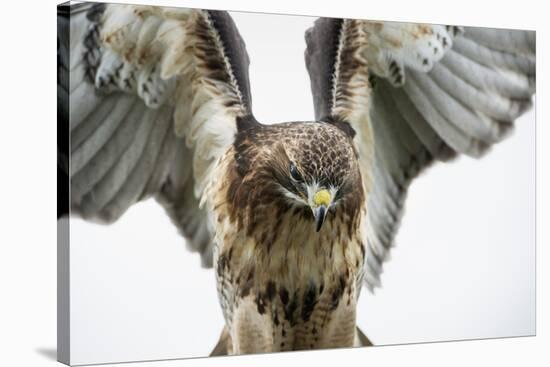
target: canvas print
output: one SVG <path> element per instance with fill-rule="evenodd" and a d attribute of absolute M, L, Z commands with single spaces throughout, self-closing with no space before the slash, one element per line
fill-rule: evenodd
<path fill-rule="evenodd" d="M 358 347 L 406 343 L 534 335 L 534 157 L 535 31 L 445 25 L 247 13 L 212 10 L 79 2 L 58 5 L 58 85 L 58 359 L 69 365 Z"/>

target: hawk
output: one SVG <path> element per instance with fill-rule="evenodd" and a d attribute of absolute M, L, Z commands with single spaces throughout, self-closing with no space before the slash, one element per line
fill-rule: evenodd
<path fill-rule="evenodd" d="M 535 88 L 535 32 L 343 19 L 319 18 L 306 34 L 305 62 L 310 76 L 316 120 L 264 124 L 254 118 L 248 73 L 249 61 L 245 44 L 228 12 L 146 6 L 81 3 L 60 11 L 58 28 L 58 93 L 59 123 L 68 125 L 70 146 L 60 145 L 58 165 L 70 180 L 70 212 L 85 219 L 112 224 L 135 203 L 153 196 L 164 208 L 193 251 L 200 252 L 203 265 L 214 268 L 219 299 L 226 325 L 213 354 L 233 354 L 370 345 L 370 341 L 356 327 L 356 304 L 364 284 L 369 290 L 380 285 L 380 273 L 400 222 L 408 186 L 417 175 L 434 162 L 450 160 L 460 154 L 479 157 L 511 131 L 514 120 L 530 107 Z"/>

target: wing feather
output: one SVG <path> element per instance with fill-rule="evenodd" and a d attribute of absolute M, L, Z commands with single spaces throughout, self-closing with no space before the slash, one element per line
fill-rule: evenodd
<path fill-rule="evenodd" d="M 169 115 L 171 111 L 167 108 L 163 108 L 154 121 L 154 129 L 150 128 L 148 139 L 144 141 L 140 152 L 136 152 L 134 156 L 137 160 L 133 169 L 130 174 L 126 174 L 120 181 L 112 185 L 112 190 L 116 192 L 105 206 L 103 212 L 108 222 L 120 217 L 126 209 L 126 203 L 138 201 L 148 181 L 141 179 L 144 177 L 150 177 L 154 169 L 154 165 L 161 149 L 161 144 L 171 127 Z M 126 162 L 125 167 L 132 166 Z"/>
<path fill-rule="evenodd" d="M 464 37 L 460 37 L 455 40 L 453 51 L 463 55 L 466 59 L 488 67 L 509 70 L 516 72 L 527 77 L 529 82 L 529 87 L 527 97 L 534 92 L 535 59 L 527 54 L 522 54 L 500 51 L 492 50 L 469 39 Z M 464 73 L 463 77 L 468 77 Z"/>
<path fill-rule="evenodd" d="M 140 111 L 137 99 L 130 96 L 124 96 L 116 99 L 114 110 L 102 121 L 98 128 L 95 129 L 90 137 L 72 151 L 71 162 L 72 175 L 76 175 L 95 158 L 98 163 L 93 164 L 95 165 L 102 163 L 102 166 L 111 166 L 107 162 L 95 157 L 100 153 L 103 154 L 103 159 L 116 159 L 117 155 L 111 154 L 108 158 L 109 152 L 102 153 L 102 147 L 108 150 L 121 151 L 129 142 L 135 132 L 134 125 L 134 120 L 140 117 Z M 89 173 L 95 176 L 102 176 L 105 172 L 99 171 Z"/>
<path fill-rule="evenodd" d="M 173 128 L 170 124 L 162 143 L 160 152 L 153 166 L 154 171 L 150 175 L 146 186 L 143 190 L 138 200 L 143 200 L 149 197 L 150 193 L 157 191 L 159 187 L 162 187 L 170 173 L 174 168 L 172 162 L 175 162 L 177 151 L 180 145 L 185 147 L 185 144 L 181 144 L 180 139 L 173 132 Z M 193 182 L 192 178 L 186 177 L 188 181 Z M 189 156 L 190 152 L 185 155 Z"/>
<path fill-rule="evenodd" d="M 472 72 L 472 75 L 484 75 L 472 70 L 458 70 L 454 72 L 443 63 L 440 63 L 435 66 L 431 73 L 431 77 L 438 86 L 457 101 L 464 106 L 472 106 L 468 108 L 471 112 L 478 111 L 489 118 L 496 119 L 490 125 L 498 125 L 501 123 L 509 123 L 519 116 L 524 110 L 526 103 L 521 101 L 508 99 L 511 98 L 525 98 L 525 96 L 513 95 L 513 92 L 505 96 L 487 91 L 488 89 L 472 81 L 467 81 L 459 77 L 456 73 L 467 72 Z M 506 86 L 502 86 L 503 95 L 506 92 Z M 488 127 L 491 130 L 493 126 Z M 453 59 L 453 57 L 448 58 Z"/>
<path fill-rule="evenodd" d="M 535 91 L 535 32 L 401 23 L 377 22 L 320 18 L 306 34 L 306 63 L 310 76 L 317 120 L 330 122 L 348 122 L 355 132 L 354 140 L 359 154 L 364 182 L 369 182 L 367 203 L 368 225 L 365 229 L 368 242 L 365 281 L 370 290 L 379 285 L 383 262 L 389 255 L 403 212 L 408 186 L 419 173 L 435 161 L 447 161 L 461 153 L 476 157 L 480 156 L 512 130 L 514 120 L 531 107 L 531 98 Z M 366 86 L 357 82 L 366 80 L 370 81 Z"/>
<path fill-rule="evenodd" d="M 387 96 L 389 104 L 394 106 L 396 113 L 400 115 L 406 123 L 411 128 L 415 135 L 421 143 L 433 156 L 440 156 L 443 160 L 451 158 L 455 153 L 441 138 L 437 133 L 419 112 L 417 108 L 408 97 L 402 88 L 394 88 L 385 81 L 381 80 L 377 82 L 377 87 L 381 95 Z"/>
<path fill-rule="evenodd" d="M 237 118 L 252 118 L 248 74 L 248 57 L 244 44 L 231 17 L 225 12 L 126 5 L 79 4 L 70 6 L 68 27 L 60 27 L 58 37 L 58 70 L 65 70 L 58 79 L 61 102 L 66 88 L 70 91 L 69 104 L 59 103 L 61 115 L 68 117 L 70 129 L 70 145 L 71 213 L 86 219 L 107 223 L 117 220 L 136 202 L 152 197 L 156 198 L 188 241 L 189 249 L 200 252 L 203 265 L 211 266 L 213 232 L 208 223 L 208 212 L 199 206 L 204 189 L 219 158 L 232 143 L 238 127 Z"/>
<path fill-rule="evenodd" d="M 429 96 L 421 86 L 419 86 L 415 78 L 408 78 L 410 79 L 403 87 L 408 97 L 414 104 L 423 117 L 447 144 L 456 151 L 465 152 L 478 157 L 484 149 L 484 145 L 478 145 L 467 136 L 464 131 L 460 129 L 455 125 L 448 121 L 437 109 L 432 103 Z"/>
<path fill-rule="evenodd" d="M 454 73 L 456 78 L 461 79 L 479 91 L 479 95 L 488 92 L 494 92 L 491 96 L 503 98 L 529 99 L 533 92 L 528 77 L 532 71 L 525 70 L 526 74 L 516 74 L 513 76 L 510 74 L 505 74 L 502 69 L 496 69 L 479 62 L 457 49 L 458 50 L 450 50 L 439 65 L 443 65 L 447 67 L 449 71 Z M 462 37 L 456 40 L 456 46 L 461 44 Z M 516 71 L 522 72 L 520 69 Z"/>
<path fill-rule="evenodd" d="M 129 188 L 126 181 L 130 178 L 138 163 L 142 159 L 153 128 L 157 129 L 159 127 L 150 122 L 155 122 L 160 111 L 148 109 L 143 115 L 134 115 L 136 119 L 128 119 L 125 126 L 135 131 L 123 135 L 131 137 L 125 141 L 125 149 L 119 154 L 115 155 L 117 158 L 109 168 L 105 175 L 89 190 L 83 198 L 80 204 L 84 210 L 82 214 L 85 218 L 95 213 L 100 213 L 100 219 L 110 222 L 116 218 L 111 218 L 111 214 L 106 210 L 107 205 L 115 196 L 120 189 L 129 190 Z M 140 124 L 136 127 L 136 121 Z M 152 152 L 147 152 L 148 156 Z"/>
<path fill-rule="evenodd" d="M 82 148 L 72 154 L 71 169 L 71 187 L 75 213 L 78 214 L 82 205 L 81 203 L 82 197 L 88 194 L 96 184 L 104 178 L 128 148 L 136 136 L 137 130 L 136 121 L 140 121 L 144 111 L 138 108 L 138 102 L 130 96 L 126 96 L 125 100 L 120 100 L 116 107 L 121 106 L 124 113 L 122 118 L 118 118 L 117 114 L 111 114 L 101 127 L 106 126 L 106 129 L 96 130 L 97 134 L 92 139 L 86 140 L 88 144 L 84 144 Z M 88 212 L 88 216 L 96 213 L 82 208 Z M 94 206 L 94 210 L 99 210 Z"/>
<path fill-rule="evenodd" d="M 479 44 L 494 50 L 506 52 L 516 53 L 530 54 L 534 55 L 536 48 L 536 39 L 535 32 L 529 31 L 506 29 L 496 29 L 476 27 L 468 27 L 468 31 L 463 36 L 474 41 Z"/>
<path fill-rule="evenodd" d="M 434 78 L 433 71 L 429 76 L 424 73 L 410 73 L 412 82 L 414 79 L 414 84 L 418 86 L 440 116 L 454 127 L 470 140 L 472 139 L 489 142 L 498 140 L 498 131 L 495 127 L 498 123 L 493 122 L 486 116 L 474 113 L 474 111 L 460 103 L 454 96 L 436 83 L 437 78 Z"/>
<path fill-rule="evenodd" d="M 92 135 L 96 132 L 108 117 L 114 113 L 118 100 L 117 98 L 108 98 L 86 117 L 83 122 L 73 129 L 72 129 L 70 138 L 71 144 L 71 150 L 73 153 L 78 150 L 81 149 L 83 144 L 90 139 L 93 139 Z"/>
<path fill-rule="evenodd" d="M 98 94 L 86 84 L 82 83 L 70 94 L 70 99 L 75 102 L 70 104 L 70 112 L 69 116 L 70 124 L 70 129 L 72 130 L 76 128 L 85 121 L 88 116 L 95 111 L 95 110 L 103 101 L 104 97 Z M 77 100 L 79 104 L 75 104 Z"/>

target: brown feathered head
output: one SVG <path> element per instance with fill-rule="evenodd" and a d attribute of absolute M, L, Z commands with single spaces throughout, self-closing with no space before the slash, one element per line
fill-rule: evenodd
<path fill-rule="evenodd" d="M 311 219 L 316 231 L 320 231 L 325 220 L 342 212 L 349 218 L 354 218 L 364 198 L 356 152 L 349 134 L 337 127 L 326 123 L 310 122 L 296 122 L 271 125 L 258 125 L 237 138 L 235 145 L 236 171 L 240 179 L 239 184 L 229 191 L 230 198 L 236 206 L 247 210 L 250 224 L 259 216 L 283 214 L 274 212 L 272 206 L 277 211 L 287 211 L 291 210 L 300 216 Z"/>

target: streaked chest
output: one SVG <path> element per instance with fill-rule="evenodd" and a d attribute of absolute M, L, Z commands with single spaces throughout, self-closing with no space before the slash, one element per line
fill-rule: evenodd
<path fill-rule="evenodd" d="M 218 181 L 217 198 L 212 204 L 212 220 L 216 227 L 214 259 L 219 296 L 226 322 L 239 353 L 262 350 L 266 351 L 346 346 L 353 338 L 355 327 L 355 307 L 361 285 L 365 256 L 361 218 L 355 218 L 357 226 L 348 226 L 349 219 L 336 212 L 327 220 L 319 233 L 315 232 L 314 223 L 291 208 L 284 213 L 266 203 L 258 218 L 251 216 L 255 228 L 250 231 L 250 222 L 239 222 L 232 213 L 224 194 L 224 183 Z"/>

